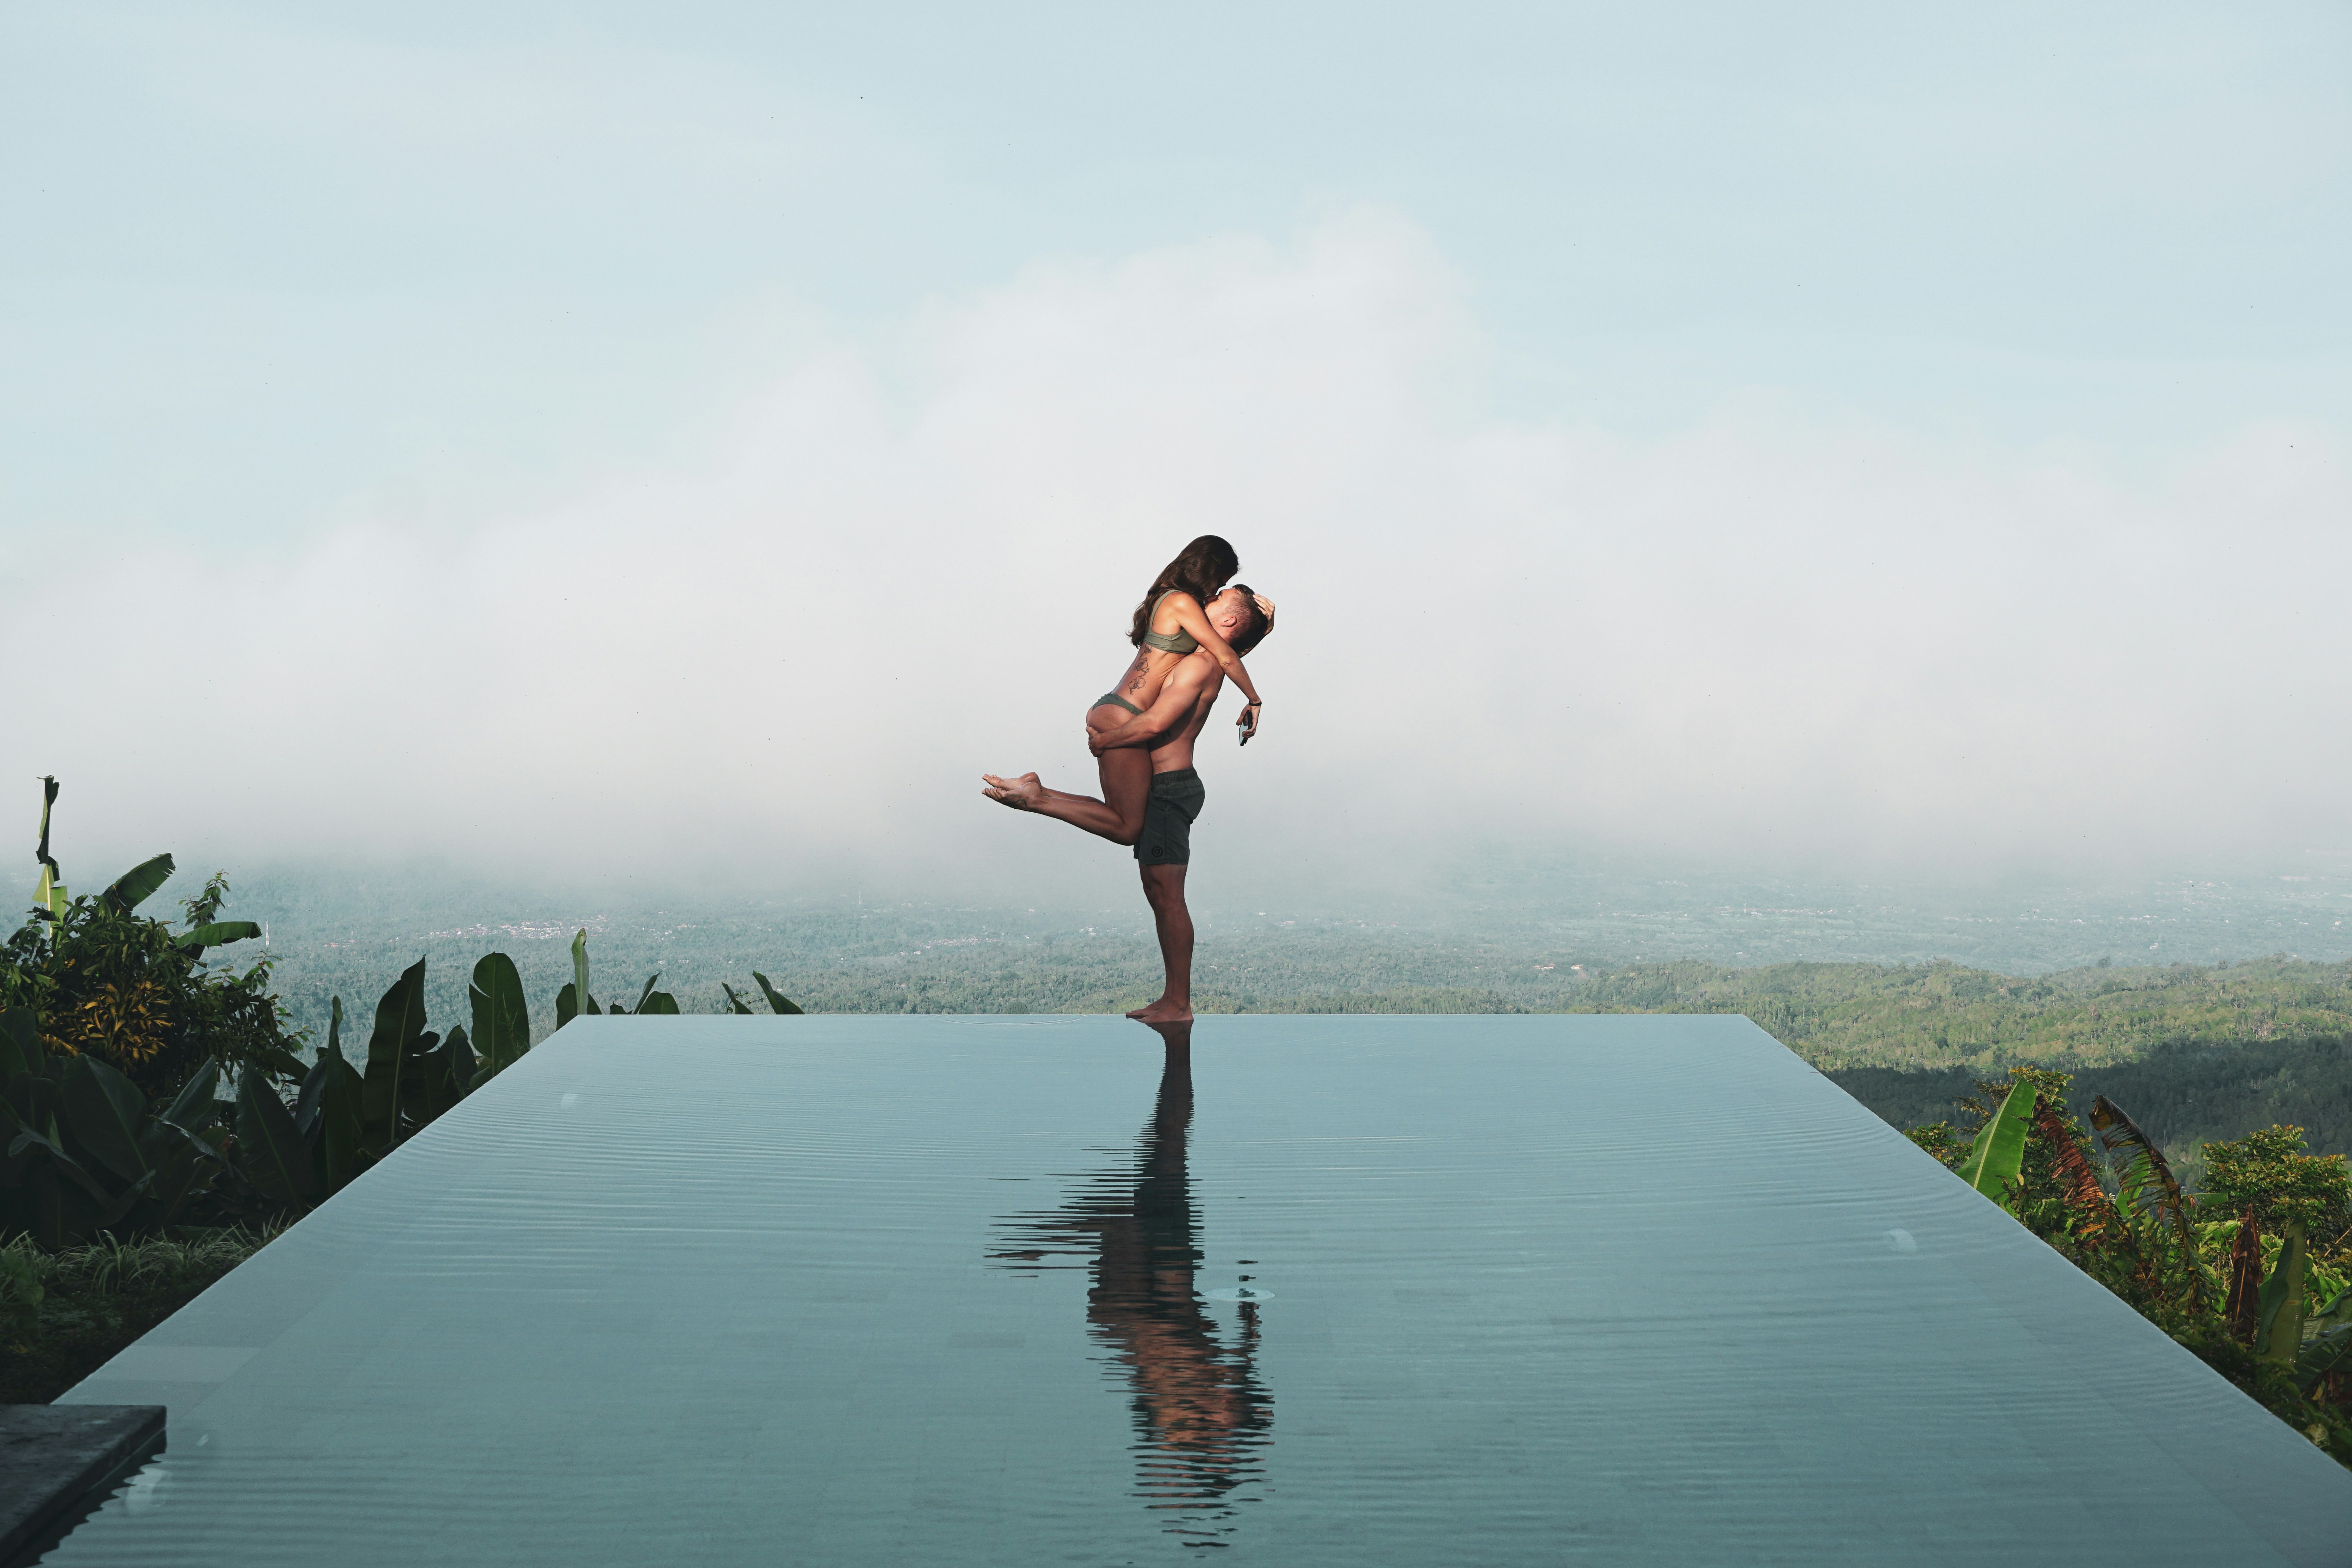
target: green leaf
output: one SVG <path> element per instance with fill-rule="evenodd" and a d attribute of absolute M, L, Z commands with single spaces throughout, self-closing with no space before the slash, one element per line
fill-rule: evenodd
<path fill-rule="evenodd" d="M 404 1088 L 409 1120 L 417 1130 L 440 1117 L 464 1096 L 469 1087 L 478 1064 L 463 1026 L 453 1027 L 447 1038 L 412 1064 L 410 1080 Z M 427 1035 L 427 1042 L 438 1037 Z"/>
<path fill-rule="evenodd" d="M 640 1016 L 677 1016 L 681 1012 L 674 994 L 664 992 L 652 992 L 643 998 L 637 1011 Z"/>
<path fill-rule="evenodd" d="M 43 1060 L 38 1042 L 37 1016 L 29 1007 L 17 1006 L 0 1013 L 0 1085 L 11 1081 L 19 1075 L 37 1071 Z"/>
<path fill-rule="evenodd" d="M 474 969 L 468 993 L 472 1012 L 471 1044 L 481 1058 L 477 1079 L 485 1079 L 502 1070 L 530 1048 L 530 1024 L 526 997 L 517 967 L 509 955 L 495 952 L 479 960 Z"/>
<path fill-rule="evenodd" d="M 721 987 L 729 1002 L 731 1015 L 751 1016 L 753 1011 L 741 1001 L 728 984 L 722 983 Z"/>
<path fill-rule="evenodd" d="M 167 1110 L 158 1119 L 194 1135 L 210 1127 L 218 1115 L 217 1090 L 219 1069 L 217 1063 L 208 1059 L 190 1078 Z"/>
<path fill-rule="evenodd" d="M 2028 1081 L 2021 1079 L 2013 1084 L 1996 1114 L 1986 1121 L 1957 1171 L 1963 1181 L 2012 1212 L 2015 1200 L 2012 1189 L 2019 1176 L 2038 1090 Z"/>
<path fill-rule="evenodd" d="M 2296 1359 L 2296 1382 L 2307 1392 L 2323 1377 L 2340 1369 L 2352 1370 L 2352 1324 L 2329 1329 L 2301 1347 Z"/>
<path fill-rule="evenodd" d="M 48 852 L 51 810 L 61 787 L 53 775 L 42 775 L 44 792 L 37 855 L 37 860 L 45 869 L 44 882 L 61 879 L 61 871 Z"/>
<path fill-rule="evenodd" d="M 363 1081 L 362 1113 L 379 1152 L 387 1152 L 398 1142 L 403 1081 L 409 1059 L 415 1053 L 425 1029 L 425 960 L 420 959 L 380 998 L 368 1047 Z"/>
<path fill-rule="evenodd" d="M 75 1184 L 94 1198 L 103 1201 L 110 1196 L 104 1185 L 70 1156 L 58 1142 L 29 1124 L 20 1124 L 18 1131 L 9 1145 L 7 1155 L 12 1160 L 29 1150 L 37 1149 L 47 1154 L 48 1163 L 66 1173 Z"/>
<path fill-rule="evenodd" d="M 646 1000 L 655 994 L 654 988 L 658 979 L 658 972 L 648 977 L 642 989 L 637 1004 L 631 1011 L 640 1014 L 646 1012 Z"/>
<path fill-rule="evenodd" d="M 2199 1247 L 2190 1212 L 2192 1202 L 2182 1190 L 2160 1148 L 2123 1110 L 2102 1094 L 2094 1099 L 2091 1121 L 2116 1174 L 2118 1205 L 2138 1225 L 2168 1237 L 2186 1264 L 2181 1275 L 2191 1308 L 2201 1308 L 2212 1288 L 2199 1259 Z"/>
<path fill-rule="evenodd" d="M 201 950 L 238 941 L 259 938 L 263 933 L 259 923 L 248 921 L 229 921 L 203 924 L 178 935 L 173 940 L 181 947 Z"/>
<path fill-rule="evenodd" d="M 163 886 L 173 873 L 175 868 L 172 855 L 161 854 L 142 862 L 120 877 L 101 892 L 101 900 L 119 912 L 127 913 Z"/>
<path fill-rule="evenodd" d="M 362 1165 L 364 1128 L 362 1114 L 363 1081 L 358 1070 L 337 1051 L 323 1052 L 314 1071 L 321 1072 L 316 1118 L 310 1131 L 313 1164 L 321 1190 L 331 1195 L 357 1174 Z"/>
<path fill-rule="evenodd" d="M 67 1121 L 76 1139 L 99 1164 L 127 1180 L 136 1180 L 149 1173 L 149 1163 L 140 1149 L 140 1131 L 145 1097 L 127 1078 L 105 1062 L 85 1054 L 76 1056 L 66 1068 L 61 1087 Z"/>
<path fill-rule="evenodd" d="M 2277 1260 L 2260 1289 L 2254 1347 L 2258 1358 L 2291 1363 L 2296 1363 L 2301 1349 L 2305 1310 L 2305 1235 L 2301 1222 L 2289 1222 L 2281 1232 L 2282 1245 Z"/>
<path fill-rule="evenodd" d="M 590 982 L 590 967 L 586 947 L 586 932 L 583 927 L 576 933 L 572 947 L 574 973 L 574 996 L 576 1008 L 593 1016 L 600 1011 L 593 997 Z"/>
<path fill-rule="evenodd" d="M 155 1206 L 151 1223 L 159 1227 L 176 1224 L 187 1204 L 210 1191 L 222 1165 L 217 1153 L 204 1141 L 170 1123 L 159 1120 L 152 1123 L 146 1143 L 154 1171 L 148 1193 Z"/>
<path fill-rule="evenodd" d="M 753 972 L 753 977 L 767 998 L 774 1014 L 798 1016 L 803 1015 L 803 1009 L 782 995 L 763 973 Z"/>
<path fill-rule="evenodd" d="M 316 1191 L 312 1157 L 299 1131 L 293 1115 L 259 1074 L 246 1074 L 238 1089 L 236 1120 L 238 1148 L 245 1174 L 265 1195 L 283 1203 L 298 1203 Z"/>

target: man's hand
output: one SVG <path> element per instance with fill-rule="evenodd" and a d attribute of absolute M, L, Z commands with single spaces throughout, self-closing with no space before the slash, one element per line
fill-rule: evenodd
<path fill-rule="evenodd" d="M 1087 731 L 1089 752 L 1098 758 L 1107 751 L 1125 747 L 1152 745 L 1163 732 L 1165 728 L 1145 724 L 1150 714 L 1147 713 L 1129 720 L 1112 730 L 1098 731 L 1089 728 Z"/>

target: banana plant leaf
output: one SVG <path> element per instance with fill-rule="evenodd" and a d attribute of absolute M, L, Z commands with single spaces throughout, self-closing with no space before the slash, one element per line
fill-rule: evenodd
<path fill-rule="evenodd" d="M 753 977 L 769 1002 L 773 1013 L 779 1015 L 802 1016 L 803 1010 L 781 994 L 764 974 L 753 971 Z"/>
<path fill-rule="evenodd" d="M 2282 1233 L 2283 1245 L 2276 1262 L 2259 1292 L 2254 1343 L 2256 1355 L 2263 1360 L 2296 1363 L 2302 1347 L 2305 1315 L 2305 1235 L 2300 1222 L 2286 1225 Z"/>
<path fill-rule="evenodd" d="M 2091 1122 L 2116 1175 L 2118 1208 L 2161 1234 L 2178 1249 L 2192 1308 L 2201 1308 L 2213 1288 L 2201 1263 L 2191 1213 L 2195 1202 L 2182 1190 L 2160 1148 L 2118 1107 L 2102 1094 L 2094 1100 Z"/>
<path fill-rule="evenodd" d="M 29 1228 L 41 1246 L 53 1250 L 84 1242 L 117 1225 L 148 1197 L 152 1176 L 143 1177 L 119 1194 L 89 1183 L 88 1174 L 61 1155 L 44 1163 L 31 1174 L 32 1201 Z"/>
<path fill-rule="evenodd" d="M 446 1064 L 445 1077 L 449 1088 L 452 1106 L 467 1092 L 479 1066 L 479 1058 L 463 1026 L 455 1026 L 451 1030 L 439 1053 Z"/>
<path fill-rule="evenodd" d="M 0 1083 L 6 1083 L 20 1075 L 37 1070 L 43 1059 L 38 1042 L 37 1017 L 29 1007 L 18 1006 L 0 1013 Z"/>
<path fill-rule="evenodd" d="M 49 854 L 50 821 L 52 808 L 61 787 L 54 776 L 43 775 L 43 802 L 36 858 L 52 880 L 61 876 L 58 864 Z"/>
<path fill-rule="evenodd" d="M 404 1109 L 409 1121 L 417 1128 L 436 1120 L 466 1094 L 478 1064 L 462 1025 L 452 1028 L 446 1041 L 430 1033 L 423 1038 L 438 1044 L 425 1047 L 412 1065 L 404 1088 Z"/>
<path fill-rule="evenodd" d="M 221 1156 L 209 1143 L 170 1122 L 152 1121 L 142 1142 L 153 1173 L 146 1197 L 151 1205 L 138 1221 L 141 1230 L 162 1228 L 176 1223 L 189 1202 L 212 1189 L 224 1165 Z"/>
<path fill-rule="evenodd" d="M 495 952 L 479 960 L 474 968 L 468 992 L 472 1016 L 471 1045 L 481 1059 L 472 1083 L 488 1080 L 520 1057 L 530 1047 L 530 1021 L 526 997 L 517 967 L 509 955 Z"/>
<path fill-rule="evenodd" d="M 579 992 L 573 980 L 564 980 L 564 987 L 555 994 L 555 1026 L 559 1029 L 578 1017 L 583 1010 L 576 1001 Z M 593 1016 L 599 1016 L 604 1009 L 595 1005 L 595 996 L 588 996 L 588 1005 L 584 1009 Z"/>
<path fill-rule="evenodd" d="M 330 1047 L 320 1055 L 303 1081 L 297 1107 L 297 1129 L 310 1149 L 320 1192 L 329 1194 L 340 1190 L 361 1168 L 364 1128 L 362 1114 L 363 1082 L 361 1076 L 337 1047 L 335 1025 L 341 1021 L 339 1006 L 331 1024 Z"/>
<path fill-rule="evenodd" d="M 142 1114 L 145 1108 L 145 1096 L 113 1067 L 88 1054 L 75 1056 L 65 1068 L 61 1087 L 67 1121 L 75 1138 L 95 1163 L 128 1182 L 148 1175 L 151 1167 L 140 1146 Z"/>
<path fill-rule="evenodd" d="M 640 1016 L 654 1015 L 676 1016 L 680 1011 L 673 994 L 654 990 L 659 975 L 657 972 L 646 982 L 633 1012 Z"/>
<path fill-rule="evenodd" d="M 341 1058 L 340 1036 L 342 1016 L 342 1008 L 339 995 L 331 998 L 330 1039 L 300 1080 L 295 1108 L 298 1130 L 305 1140 L 315 1144 L 328 1077 L 328 1065 L 331 1059 Z"/>
<path fill-rule="evenodd" d="M 2344 1325 L 2328 1329 L 2300 1347 L 2296 1361 L 2296 1382 L 2307 1393 L 2324 1377 L 2337 1371 L 2352 1371 L 2352 1325 Z"/>
<path fill-rule="evenodd" d="M 733 991 L 730 985 L 721 983 L 721 988 L 729 1003 L 731 1014 L 741 1016 L 752 1016 L 752 1010 L 740 1000 Z"/>
<path fill-rule="evenodd" d="M 2352 1287 L 2330 1298 L 2309 1321 L 2326 1328 L 2341 1325 L 2352 1325 Z"/>
<path fill-rule="evenodd" d="M 247 1179 L 264 1194 L 281 1203 L 298 1203 L 316 1191 L 311 1155 L 288 1107 L 259 1075 L 247 1074 L 239 1087 L 236 1114 L 237 1142 L 241 1167 Z"/>
<path fill-rule="evenodd" d="M 583 1013 L 593 1016 L 600 1012 L 593 995 L 590 982 L 590 965 L 586 947 L 586 931 L 583 928 L 577 931 L 572 946 L 574 977 L 571 993 L 573 1015 Z M 560 1015 L 564 1007 L 563 997 L 559 994 L 558 1006 Z M 559 1025 L 569 1020 L 570 1014 L 560 1018 Z"/>
<path fill-rule="evenodd" d="M 202 1133 L 213 1125 L 219 1116 L 217 1091 L 220 1073 L 217 1063 L 208 1058 L 190 1078 L 169 1107 L 157 1119 L 194 1135 Z"/>
<path fill-rule="evenodd" d="M 5 1090 L 7 1107 L 13 1115 L 27 1124 L 44 1127 L 52 1127 L 63 1110 L 59 1086 L 54 1077 L 37 1071 L 10 1080 Z"/>
<path fill-rule="evenodd" d="M 2038 1092 L 2031 1083 L 2021 1079 L 2013 1084 L 1996 1113 L 1980 1128 L 1958 1173 L 1963 1181 L 2013 1213 L 2015 1201 L 2013 1189 L 2019 1176 Z"/>
<path fill-rule="evenodd" d="M 425 1036 L 425 961 L 421 959 L 404 973 L 379 1001 L 367 1052 L 362 1107 L 367 1132 L 379 1153 L 387 1152 L 399 1141 L 403 1081 Z"/>
<path fill-rule="evenodd" d="M 173 940 L 176 945 L 199 951 L 239 941 L 259 938 L 264 933 L 258 923 L 248 921 L 229 921 L 205 923 L 176 936 Z"/>
<path fill-rule="evenodd" d="M 101 892 L 100 900 L 118 912 L 127 913 L 162 887 L 175 871 L 173 858 L 167 853 L 155 856 L 127 871 Z"/>
<path fill-rule="evenodd" d="M 9 1159 L 32 1150 L 46 1155 L 47 1167 L 63 1173 L 78 1188 L 94 1199 L 104 1203 L 114 1195 L 79 1162 L 73 1159 L 56 1140 L 31 1124 L 20 1123 L 7 1151 Z"/>
<path fill-rule="evenodd" d="M 2105 1218 L 2113 1211 L 2094 1165 L 2076 1140 L 2071 1120 L 2051 1102 L 2040 1101 L 2033 1114 L 2033 1125 L 2050 1153 L 2053 1169 L 2069 1206 L 2081 1215 Z"/>

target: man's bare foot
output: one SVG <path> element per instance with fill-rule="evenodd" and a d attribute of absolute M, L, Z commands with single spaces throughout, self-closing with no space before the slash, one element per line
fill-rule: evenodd
<path fill-rule="evenodd" d="M 1128 1010 L 1125 1016 L 1132 1019 L 1142 1019 L 1146 1013 L 1163 1005 L 1164 996 L 1137 1008 Z"/>
<path fill-rule="evenodd" d="M 987 774 L 982 775 L 986 786 L 982 794 L 1014 809 L 1034 812 L 1042 803 L 1045 791 L 1037 773 L 1032 772 L 1012 779 Z"/>
<path fill-rule="evenodd" d="M 1187 1023 L 1193 1021 L 1193 1014 L 1188 1005 L 1171 1004 L 1164 998 L 1130 1016 L 1146 1024 L 1166 1024 Z"/>

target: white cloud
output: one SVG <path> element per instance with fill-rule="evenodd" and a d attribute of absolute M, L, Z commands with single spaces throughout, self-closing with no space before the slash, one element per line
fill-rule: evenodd
<path fill-rule="evenodd" d="M 2330 646 L 2352 488 L 2326 431 L 2275 426 L 2227 433 L 2162 477 L 2110 475 L 2095 453 L 2017 451 L 1744 407 L 1664 440 L 1477 416 L 1483 343 L 1444 259 L 1404 223 L 1359 212 L 1281 246 L 1235 237 L 1097 265 L 1043 265 L 982 296 L 938 303 L 891 336 L 785 367 L 704 469 L 627 475 L 462 527 L 385 514 L 258 559 L 68 540 L 5 568 L 11 603 L 47 605 L 56 652 L 19 672 L 2 775 L 63 774 L 79 830 L 126 851 L 169 844 L 241 862 L 298 853 L 436 851 L 575 873 L 681 876 L 1125 878 L 1115 850 L 982 801 L 975 774 L 1033 766 L 1064 785 L 1089 778 L 1079 714 L 1124 664 L 1123 619 L 1150 574 L 1193 531 L 1225 532 L 1284 619 L 1253 664 L 1270 702 L 1264 742 L 1208 746 L 1202 858 L 1301 881 L 1362 876 L 1465 834 L 1845 865 L 2213 859 L 2337 842 L 2352 664 Z"/>

